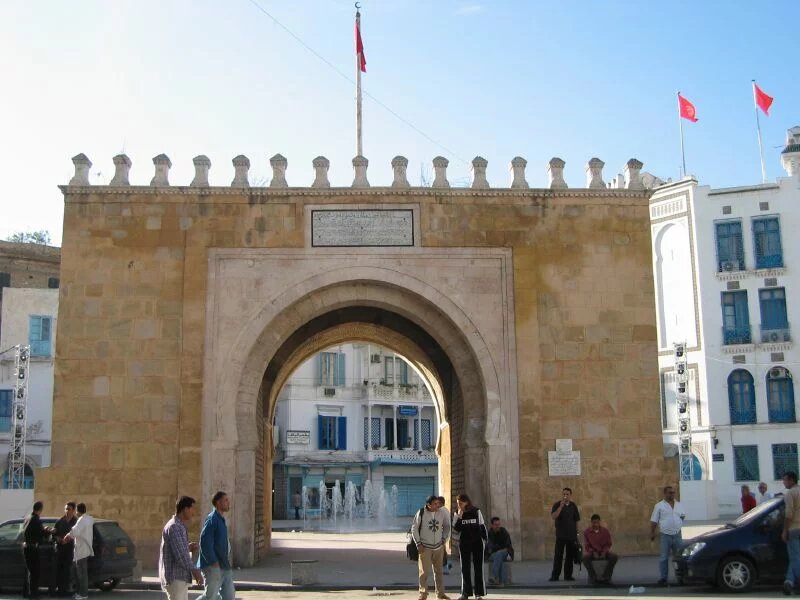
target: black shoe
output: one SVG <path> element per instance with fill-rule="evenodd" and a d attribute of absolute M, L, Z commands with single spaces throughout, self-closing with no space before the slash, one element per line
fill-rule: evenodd
<path fill-rule="evenodd" d="M 659 579 L 656 584 L 656 585 L 661 586 L 666 586 L 667 584 L 667 580 L 665 579 Z"/>
<path fill-rule="evenodd" d="M 558 581 L 558 577 L 553 577 L 551 576 L 548 580 L 549 582 L 553 582 Z"/>
<path fill-rule="evenodd" d="M 785 595 L 791 595 L 793 590 L 793 585 L 792 583 L 788 581 L 784 581 L 782 588 L 784 596 Z"/>
<path fill-rule="evenodd" d="M 565 576 L 564 579 L 566 581 L 575 581 L 575 578 L 571 576 Z"/>

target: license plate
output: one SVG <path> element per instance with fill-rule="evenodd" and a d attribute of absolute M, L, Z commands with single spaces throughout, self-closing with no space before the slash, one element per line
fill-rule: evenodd
<path fill-rule="evenodd" d="M 119 546 L 121 547 L 116 547 L 115 552 L 116 550 L 116 554 L 127 554 L 128 552 L 128 548 L 125 546 Z"/>

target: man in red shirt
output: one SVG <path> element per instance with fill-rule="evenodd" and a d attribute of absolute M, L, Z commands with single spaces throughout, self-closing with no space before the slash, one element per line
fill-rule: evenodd
<path fill-rule="evenodd" d="M 610 551 L 612 544 L 611 534 L 608 529 L 601 525 L 601 517 L 594 513 L 591 517 L 591 526 L 584 531 L 583 563 L 586 567 L 590 583 L 610 584 L 614 568 L 619 556 Z M 604 572 L 599 578 L 596 574 L 593 561 L 606 561 Z"/>
<path fill-rule="evenodd" d="M 742 510 L 743 514 L 756 507 L 757 503 L 756 498 L 751 493 L 748 485 L 741 485 L 741 502 Z"/>

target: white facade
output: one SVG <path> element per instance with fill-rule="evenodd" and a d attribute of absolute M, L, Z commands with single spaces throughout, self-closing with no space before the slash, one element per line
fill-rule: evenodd
<path fill-rule="evenodd" d="M 28 382 L 26 463 L 32 466 L 49 466 L 51 458 L 52 407 L 53 401 L 53 363 L 55 347 L 56 321 L 59 289 L 19 288 L 4 288 L 2 306 L 2 329 L 0 333 L 0 350 L 13 349 L 0 356 L 0 475 L 5 483 L 10 448 L 12 416 L 10 410 L 10 395 L 15 386 L 15 367 L 13 346 L 31 344 L 31 353 Z"/>
<path fill-rule="evenodd" d="M 274 472 L 276 483 L 276 518 L 292 518 L 292 496 L 302 485 L 311 490 L 312 504 L 318 502 L 314 497 L 321 480 L 331 487 L 337 479 L 342 487 L 351 480 L 360 491 L 365 481 L 371 480 L 373 489 L 389 488 L 396 484 L 399 494 L 398 513 L 403 515 L 418 508 L 420 499 L 438 489 L 438 468 L 435 446 L 437 442 L 438 421 L 431 397 L 422 379 L 401 357 L 378 346 L 355 343 L 333 347 L 312 357 L 298 368 L 284 387 L 279 397 L 274 418 L 277 448 Z"/>
<path fill-rule="evenodd" d="M 714 190 L 690 178 L 658 188 L 650 200 L 664 440 L 668 453 L 677 451 L 678 425 L 673 344 L 686 342 L 691 443 L 696 481 L 682 481 L 682 501 L 690 504 L 690 518 L 700 519 L 740 513 L 740 486 L 747 483 L 754 493 L 758 481 L 765 481 L 773 493 L 782 489 L 780 477 L 785 469 L 797 470 L 797 445 L 800 440 L 798 393 L 793 379 L 800 371 L 800 246 L 792 237 L 800 227 L 800 175 L 795 174 L 771 184 Z"/>

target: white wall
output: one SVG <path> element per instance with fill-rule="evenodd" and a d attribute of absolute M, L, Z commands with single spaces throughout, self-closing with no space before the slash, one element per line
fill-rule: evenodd
<path fill-rule="evenodd" d="M 31 513 L 34 500 L 34 490 L 16 490 L 0 489 L 0 523 L 10 519 L 19 518 L 23 518 Z M 47 514 L 59 514 L 57 513 L 44 513 Z"/>
<path fill-rule="evenodd" d="M 3 292 L 2 315 L 2 330 L 0 334 L 0 349 L 6 349 L 18 344 L 26 346 L 29 342 L 29 315 L 51 316 L 51 356 L 46 358 L 32 357 L 29 366 L 27 423 L 29 432 L 26 448 L 28 462 L 37 466 L 50 466 L 53 389 L 53 356 L 55 352 L 58 298 L 58 289 L 14 288 L 5 288 Z M 13 389 L 15 384 L 14 361 L 14 352 L 9 352 L 0 358 L 0 389 Z M 0 475 L 5 473 L 10 445 L 10 432 L 0 432 Z"/>

